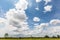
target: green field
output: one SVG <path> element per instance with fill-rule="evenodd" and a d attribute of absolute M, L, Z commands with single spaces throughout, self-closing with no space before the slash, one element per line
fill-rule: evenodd
<path fill-rule="evenodd" d="M 0 39 L 1 40 L 60 40 L 60 38 L 20 38 L 22 39 L 17 38 L 13 39 L 14 38 L 10 39 L 12 38 L 8 39 L 10 38 L 6 39 L 2 39 L 4 38 Z"/>

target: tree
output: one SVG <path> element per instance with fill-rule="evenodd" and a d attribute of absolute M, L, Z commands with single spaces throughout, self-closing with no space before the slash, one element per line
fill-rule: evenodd
<path fill-rule="evenodd" d="M 47 35 L 45 35 L 45 38 L 49 38 L 49 36 Z"/>
<path fill-rule="evenodd" d="M 57 35 L 58 39 L 60 36 L 58 35 Z"/>
<path fill-rule="evenodd" d="M 4 33 L 6 34 L 3 36 L 8 37 L 8 33 Z"/>

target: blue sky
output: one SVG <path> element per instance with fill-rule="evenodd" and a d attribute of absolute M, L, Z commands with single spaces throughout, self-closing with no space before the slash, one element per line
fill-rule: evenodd
<path fill-rule="evenodd" d="M 14 33 L 15 35 L 19 35 L 20 36 L 20 35 L 25 35 L 21 37 L 23 37 L 28 35 L 29 36 L 29 35 L 33 35 L 36 36 L 37 35 L 38 37 L 39 33 L 38 32 L 40 32 L 40 34 L 42 34 L 40 35 L 41 36 L 41 35 L 43 36 L 47 34 L 44 34 L 44 32 L 46 33 L 49 35 L 52 33 L 52 35 L 55 35 L 56 36 L 56 35 L 55 35 L 56 33 L 55 32 L 57 32 L 60 35 L 58 32 L 60 31 L 57 31 L 57 30 L 60 30 L 59 27 L 60 27 L 60 15 L 59 14 L 60 14 L 60 0 L 0 0 L 0 20 L 1 22 L 0 22 L 0 27 L 2 32 L 3 31 L 2 33 L 6 33 L 6 32 L 10 34 L 10 37 L 12 35 L 12 36 L 15 36 L 12 34 L 11 33 Z M 48 34 L 48 30 L 50 31 L 50 30 L 53 30 L 54 31 Z M 18 32 L 14 33 L 14 30 L 17 30 Z M 24 31 L 26 31 L 26 34 L 23 33 Z M 3 29 L 8 30 L 8 31 L 5 31 Z M 7 27 L 7 25 L 11 27 Z M 24 28 L 24 26 L 27 26 Z M 11 29 L 14 28 L 14 30 Z M 21 29 L 21 32 L 20 32 L 20 29 Z M 56 26 L 55 28 L 54 26 Z M 25 29 L 25 30 L 22 30 Z M 11 32 L 11 33 L 8 32 Z M 6 25 L 4 26 L 4 25 Z M 42 27 L 40 28 L 40 27 Z M 56 29 L 56 28 L 58 28 Z M 34 30 L 36 30 L 34 31 Z M 30 32 L 28 33 L 28 32 Z M 41 33 L 41 32 L 43 32 Z M 16 33 L 18 33 L 16 34 Z M 35 33 L 37 33 L 35 34 Z M 26 35 L 26 34 L 28 34 Z M 22 14 L 21 13 L 22 13 Z M 5 24 L 4 24 L 5 23 Z M 48 27 L 47 27 L 48 26 Z M 1 27 L 2 27 L 2 28 Z M 5 27 L 6 27 L 6 28 Z M 8 30 L 9 29 L 9 30 Z M 40 32 L 41 31 L 41 32 Z M 29 34 L 30 33 L 30 34 Z M 54 34 L 55 33 L 55 34 Z M 3 35 L 3 34 L 2 34 Z M 38 35 L 37 35 L 38 34 Z M 44 35 L 43 35 L 44 34 Z"/>
<path fill-rule="evenodd" d="M 49 22 L 50 20 L 55 18 L 58 19 L 57 17 L 51 17 L 55 15 L 58 10 L 58 13 L 60 9 L 59 8 L 59 1 L 53 0 L 51 1 L 53 2 L 50 2 L 46 5 L 52 5 L 53 7 L 52 6 L 52 11 L 50 12 L 46 12 L 46 14 L 44 14 L 43 10 L 44 12 L 44 5 L 45 7 L 44 3 L 46 2 L 43 1 L 39 3 L 38 4 L 40 10 L 38 11 L 34 9 L 37 7 L 37 4 L 35 0 L 28 0 L 28 3 L 30 1 L 32 5 L 30 7 L 28 4 L 28 7 L 26 11 L 26 13 L 29 18 L 29 20 L 33 21 L 32 20 L 34 16 L 35 18 L 35 16 L 41 18 L 42 20 L 42 22 Z M 11 1 L 13 0 L 7 0 L 3 1 L 5 0 L 0 0 L 0 6 L 3 12 L 4 11 L 5 12 L 9 10 L 10 9 L 14 8 L 14 4 L 15 2 L 13 1 L 18 1 L 19 0 L 15 0 Z M 3 15 L 5 13 L 0 13 L 0 15 Z M 55 6 L 55 4 L 56 4 L 56 5 Z M 56 6 L 57 6 L 57 7 L 56 8 Z M 47 16 L 48 16 L 48 17 L 47 18 Z"/>
<path fill-rule="evenodd" d="M 55 8 L 54 4 L 55 2 L 56 1 L 52 0 L 52 2 L 50 2 L 46 5 L 52 5 L 53 6 L 51 10 L 53 11 L 44 13 L 43 10 L 44 12 L 44 5 L 45 7 L 44 3 L 46 2 L 42 1 L 38 3 L 38 6 L 40 10 L 35 10 L 35 9 L 37 6 L 37 4 L 35 0 L 29 0 L 28 3 L 30 1 L 32 5 L 27 7 L 29 8 L 27 10 L 26 9 L 27 15 L 29 18 L 28 22 L 29 20 L 32 21 L 34 23 L 32 19 L 35 17 L 35 16 L 40 18 L 41 19 L 39 23 L 43 23 L 48 22 L 52 19 L 54 19 L 54 17 L 51 17 L 55 15 L 56 6 Z M 56 19 L 57 19 L 57 18 L 56 17 Z"/>

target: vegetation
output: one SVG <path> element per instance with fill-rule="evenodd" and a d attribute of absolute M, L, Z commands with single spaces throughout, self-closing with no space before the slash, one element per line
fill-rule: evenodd
<path fill-rule="evenodd" d="M 4 33 L 6 34 L 3 36 L 8 37 L 8 33 Z"/>
<path fill-rule="evenodd" d="M 0 39 L 1 40 L 60 40 L 60 38 L 9 38 L 5 39 L 7 38 L 2 39 L 4 38 Z"/>
<path fill-rule="evenodd" d="M 7 33 L 6 32 L 4 36 L 6 36 L 4 38 L 0 38 L 0 40 L 60 40 L 60 36 L 58 34 L 57 37 L 53 36 L 54 37 L 50 37 L 47 35 L 44 37 L 31 37 L 33 36 L 29 37 L 25 37 L 21 38 L 23 37 L 16 38 L 12 37 L 7 37 L 10 35 Z"/>
<path fill-rule="evenodd" d="M 52 37 L 50 37 L 48 35 L 45 35 L 45 37 L 33 37 L 32 34 L 31 37 L 18 37 L 18 38 L 60 38 L 60 35 L 57 35 L 57 36 L 52 36 Z M 8 33 L 5 33 L 5 35 L 4 35 L 5 37 L 4 38 L 14 38 L 14 37 L 9 37 L 9 34 Z M 16 37 L 15 38 L 16 38 Z"/>
<path fill-rule="evenodd" d="M 45 38 L 49 38 L 48 34 L 47 36 L 46 34 Z"/>

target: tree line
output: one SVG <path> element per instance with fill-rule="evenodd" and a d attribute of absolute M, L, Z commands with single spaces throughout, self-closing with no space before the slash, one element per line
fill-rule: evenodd
<path fill-rule="evenodd" d="M 60 35 L 50 37 L 47 35 L 43 36 L 45 37 L 39 37 L 42 38 L 60 38 Z M 9 34 L 7 33 L 5 33 L 4 37 L 7 38 L 9 37 Z M 35 38 L 32 36 L 32 34 L 30 38 Z M 9 38 L 13 38 L 15 37 L 11 37 Z M 19 38 L 21 38 L 20 36 Z"/>

